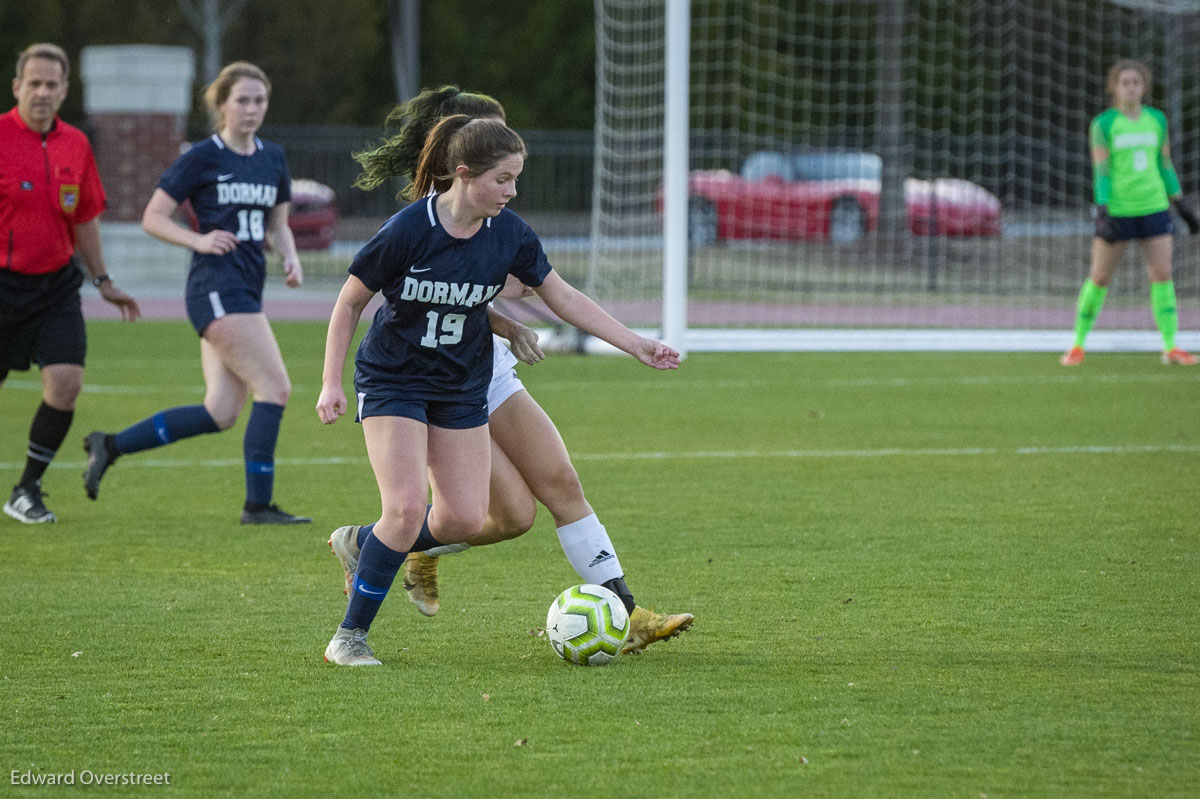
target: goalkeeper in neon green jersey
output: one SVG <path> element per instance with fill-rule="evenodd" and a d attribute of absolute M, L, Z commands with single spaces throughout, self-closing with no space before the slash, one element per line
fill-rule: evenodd
<path fill-rule="evenodd" d="M 1129 240 L 1140 241 L 1151 285 L 1151 304 L 1155 321 L 1163 337 L 1163 364 L 1196 365 L 1197 358 L 1175 345 L 1178 323 L 1172 274 L 1173 246 L 1173 225 L 1169 210 L 1172 204 L 1193 234 L 1200 232 L 1200 219 L 1184 198 L 1170 155 L 1166 118 L 1160 110 L 1141 105 L 1150 84 L 1149 70 L 1137 60 L 1122 59 L 1108 72 L 1107 91 L 1115 104 L 1095 118 L 1090 125 L 1090 149 L 1094 170 L 1094 187 L 1097 210 L 1096 229 L 1092 247 L 1090 274 L 1079 293 L 1074 343 L 1061 358 L 1062 365 L 1073 366 L 1083 363 L 1085 339 L 1100 311 L 1112 277 Z"/>

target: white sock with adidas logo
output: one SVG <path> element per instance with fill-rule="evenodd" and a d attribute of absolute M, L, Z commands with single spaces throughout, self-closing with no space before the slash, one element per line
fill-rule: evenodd
<path fill-rule="evenodd" d="M 599 585 L 608 580 L 621 577 L 623 573 L 613 545 L 604 527 L 594 513 L 577 521 L 557 528 L 558 537 L 563 550 L 570 564 L 585 582 Z"/>

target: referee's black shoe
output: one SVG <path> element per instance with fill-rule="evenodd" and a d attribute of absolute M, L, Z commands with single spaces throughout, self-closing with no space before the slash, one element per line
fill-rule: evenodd
<path fill-rule="evenodd" d="M 7 515 L 24 523 L 31 524 L 51 522 L 57 522 L 55 514 L 46 507 L 43 502 L 40 481 L 29 485 L 15 485 L 9 500 L 3 506 L 3 510 Z"/>
<path fill-rule="evenodd" d="M 84 448 L 88 455 L 86 468 L 83 474 L 85 490 L 89 499 L 97 500 L 100 481 L 106 471 L 117 459 L 118 454 L 112 446 L 112 436 L 100 431 L 96 431 L 87 435 L 84 440 Z"/>
<path fill-rule="evenodd" d="M 283 525 L 312 523 L 312 518 L 304 516 L 299 516 L 288 513 L 275 504 L 263 505 L 257 505 L 250 503 L 246 503 L 241 514 L 241 524 L 262 524 Z"/>

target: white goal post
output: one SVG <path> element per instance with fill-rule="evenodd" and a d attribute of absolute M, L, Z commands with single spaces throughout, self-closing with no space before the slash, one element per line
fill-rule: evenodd
<path fill-rule="evenodd" d="M 1138 58 L 1154 73 L 1148 103 L 1168 116 L 1174 162 L 1185 192 L 1200 195 L 1200 0 L 596 0 L 596 125 L 591 241 L 584 278 L 588 292 L 627 324 L 655 330 L 679 350 L 914 348 L 1058 350 L 1068 343 L 1076 293 L 1087 272 L 1091 240 L 1091 173 L 1086 140 L 1089 121 L 1106 107 L 1105 72 L 1119 57 Z M 1093 335 L 1092 348 L 1156 349 L 1141 255 L 1131 246 Z M 1175 272 L 1183 345 L 1200 348 L 1190 337 L 1200 326 L 1200 237 L 1176 236 Z"/>

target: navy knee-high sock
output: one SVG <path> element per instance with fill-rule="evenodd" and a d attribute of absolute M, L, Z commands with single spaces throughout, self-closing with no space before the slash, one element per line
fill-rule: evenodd
<path fill-rule="evenodd" d="M 169 444 L 182 439 L 202 434 L 218 432 L 217 424 L 203 405 L 191 405 L 168 409 L 147 418 L 114 435 L 111 439 L 113 447 L 118 454 L 133 453 Z"/>
<path fill-rule="evenodd" d="M 19 485 L 33 485 L 39 481 L 67 435 L 73 418 L 73 410 L 61 410 L 50 407 L 43 401 L 39 406 L 32 421 L 29 435 L 26 464 Z"/>
<path fill-rule="evenodd" d="M 432 505 L 427 505 L 425 516 L 417 539 L 409 552 L 422 552 L 441 545 L 432 535 L 428 525 L 429 511 Z M 375 522 L 361 527 L 357 534 L 357 543 L 361 551 L 363 544 L 375 527 Z"/>
<path fill-rule="evenodd" d="M 353 588 L 342 627 L 349 629 L 369 629 L 408 553 L 390 549 L 372 534 L 362 545 Z"/>
<path fill-rule="evenodd" d="M 244 437 L 244 454 L 246 478 L 246 505 L 265 506 L 270 505 L 273 492 L 274 470 L 274 456 L 284 405 L 254 401 Z"/>
<path fill-rule="evenodd" d="M 422 552 L 442 545 L 433 536 L 429 527 L 429 512 L 432 506 L 428 504 L 420 531 L 417 538 L 412 547 L 412 552 Z"/>

